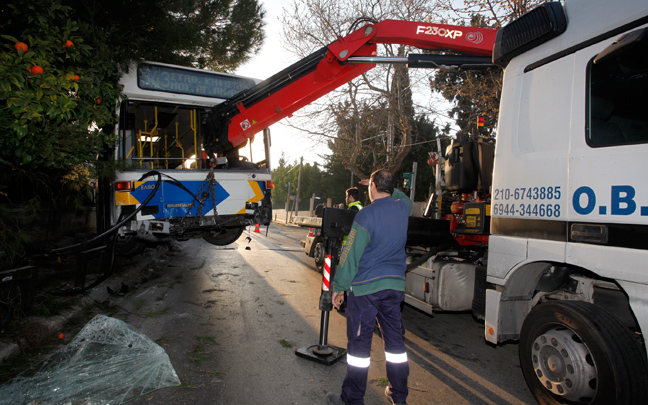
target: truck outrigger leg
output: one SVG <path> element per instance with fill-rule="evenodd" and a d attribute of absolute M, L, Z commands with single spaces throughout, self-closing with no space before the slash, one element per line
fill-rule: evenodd
<path fill-rule="evenodd" d="M 353 220 L 357 211 L 331 208 L 325 208 L 322 220 L 322 230 L 326 238 L 325 244 L 326 254 L 325 264 L 323 270 L 323 281 L 319 307 L 322 312 L 321 316 L 319 340 L 317 344 L 310 345 L 296 350 L 295 355 L 327 365 L 332 365 L 343 356 L 346 354 L 346 349 L 333 346 L 327 343 L 329 318 L 330 312 L 333 308 L 332 303 L 332 291 L 330 285 L 334 278 L 337 265 L 339 258 L 339 252 L 338 245 L 343 237 L 347 235 L 350 231 Z"/>
<path fill-rule="evenodd" d="M 325 264 L 323 270 L 323 281 L 319 307 L 321 311 L 320 330 L 319 339 L 317 344 L 310 345 L 296 350 L 295 355 L 327 365 L 332 365 L 343 356 L 347 353 L 345 349 L 334 346 L 328 344 L 328 329 L 330 312 L 333 308 L 332 303 L 332 291 L 329 286 L 335 274 L 337 259 L 337 239 L 329 238 L 326 243 L 326 255 Z"/>

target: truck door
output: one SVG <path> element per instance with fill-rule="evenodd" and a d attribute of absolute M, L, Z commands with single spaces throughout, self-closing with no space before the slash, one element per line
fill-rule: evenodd
<path fill-rule="evenodd" d="M 605 277 L 642 283 L 646 283 L 645 263 L 648 256 L 645 241 L 648 236 L 648 189 L 645 175 L 648 171 L 648 120 L 646 94 L 648 86 L 648 29 L 644 27 L 625 33 L 623 40 L 616 36 L 576 53 L 575 68 L 583 78 L 574 82 L 574 97 L 572 120 L 572 134 L 570 151 L 568 205 L 570 219 L 567 252 L 568 261 L 592 270 Z"/>

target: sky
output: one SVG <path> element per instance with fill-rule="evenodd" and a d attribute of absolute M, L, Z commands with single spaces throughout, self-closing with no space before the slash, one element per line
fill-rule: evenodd
<path fill-rule="evenodd" d="M 239 68 L 235 73 L 239 75 L 246 76 L 257 79 L 264 80 L 299 60 L 296 55 L 282 49 L 281 44 L 281 26 L 280 19 L 283 8 L 289 9 L 293 0 L 264 0 L 263 4 L 266 12 L 265 41 L 259 53 L 251 58 L 249 62 Z M 282 151 L 289 165 L 303 157 L 305 163 L 313 164 L 317 162 L 321 165 L 325 161 L 317 155 L 327 155 L 331 153 L 327 146 L 314 141 L 301 131 L 291 128 L 285 124 L 286 118 L 270 127 L 272 144 L 271 151 L 271 168 L 276 168 Z M 253 160 L 259 160 L 255 155 Z"/>
<path fill-rule="evenodd" d="M 251 60 L 237 70 L 236 74 L 257 79 L 264 80 L 294 63 L 298 61 L 299 57 L 283 49 L 281 45 L 282 39 L 282 29 L 280 19 L 283 9 L 289 9 L 293 0 L 261 0 L 266 12 L 265 41 L 259 53 L 253 56 Z M 284 124 L 288 119 L 284 119 L 270 127 L 272 143 L 271 154 L 271 168 L 277 167 L 282 152 L 289 165 L 299 161 L 302 156 L 305 164 L 318 162 L 321 166 L 325 161 L 318 155 L 327 155 L 331 153 L 325 143 L 319 143 L 309 137 L 305 132 L 290 127 Z M 445 112 L 450 106 L 439 96 L 431 97 L 427 85 L 426 69 L 415 69 L 409 74 L 413 84 L 418 89 L 427 88 L 425 91 L 414 91 L 414 98 L 417 103 L 429 106 L 438 113 L 427 115 L 431 119 L 436 119 L 438 124 L 443 125 L 448 121 L 454 129 L 454 122 L 448 119 Z M 253 151 L 253 160 L 258 161 L 259 152 Z"/>

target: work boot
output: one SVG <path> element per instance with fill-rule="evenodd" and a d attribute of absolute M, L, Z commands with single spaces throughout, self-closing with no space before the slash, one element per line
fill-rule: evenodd
<path fill-rule="evenodd" d="M 396 405 L 406 405 L 408 404 L 404 402 L 400 403 L 394 402 L 394 401 L 389 390 L 389 385 L 385 390 L 385 396 L 390 400 L 391 404 Z"/>
<path fill-rule="evenodd" d="M 343 401 L 341 399 L 339 395 L 331 393 L 327 395 L 327 404 L 330 405 L 344 405 L 347 404 Z"/>

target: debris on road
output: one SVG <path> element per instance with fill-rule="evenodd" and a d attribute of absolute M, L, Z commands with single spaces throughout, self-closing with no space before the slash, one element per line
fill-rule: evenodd
<path fill-rule="evenodd" d="M 90 321 L 68 345 L 43 361 L 35 374 L 29 376 L 24 374 L 0 387 L 0 404 L 57 403 L 87 403 L 120 404 L 157 389 L 180 385 L 180 381 L 164 349 L 123 321 L 102 315 L 98 315 Z"/>

